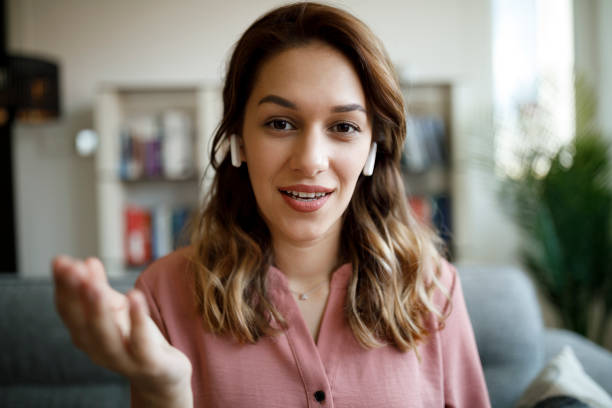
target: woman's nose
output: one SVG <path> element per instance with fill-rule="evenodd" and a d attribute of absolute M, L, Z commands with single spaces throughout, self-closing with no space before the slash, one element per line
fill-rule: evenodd
<path fill-rule="evenodd" d="M 291 165 L 292 170 L 301 172 L 305 177 L 312 177 L 323 171 L 327 170 L 329 165 L 329 150 L 324 132 L 313 129 L 307 129 L 297 138 L 294 148 L 292 152 Z"/>

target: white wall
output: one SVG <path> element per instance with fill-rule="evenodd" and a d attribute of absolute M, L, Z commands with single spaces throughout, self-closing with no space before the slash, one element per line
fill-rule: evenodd
<path fill-rule="evenodd" d="M 16 184 L 19 271 L 24 277 L 48 273 L 52 255 L 61 252 L 81 257 L 96 254 L 95 209 L 93 160 L 77 158 L 71 144 L 76 130 L 92 125 L 92 104 L 97 85 L 102 81 L 132 82 L 205 81 L 220 82 L 229 49 L 246 27 L 259 15 L 282 2 L 270 0 L 199 1 L 129 0 L 82 1 L 78 0 L 9 0 L 9 47 L 12 52 L 40 54 L 55 58 L 60 63 L 63 119 L 55 125 L 40 127 L 17 126 L 15 130 Z M 455 218 L 456 240 L 462 261 L 512 262 L 512 239 L 492 197 L 490 176 L 469 168 L 470 152 L 491 145 L 491 45 L 489 0 L 422 0 L 382 1 L 349 0 L 334 3 L 349 10 L 365 21 L 384 42 L 392 59 L 415 78 L 448 80 L 454 83 L 454 147 L 457 166 L 455 174 L 456 187 Z"/>
<path fill-rule="evenodd" d="M 585 76 L 594 88 L 598 99 L 598 110 L 597 121 L 604 134 L 612 140 L 612 12 L 612 3 L 608 0 L 574 0 L 574 19 L 575 37 L 574 42 L 576 66 L 578 73 Z"/>
<path fill-rule="evenodd" d="M 599 120 L 602 129 L 608 137 L 612 140 L 612 2 L 608 0 L 598 0 L 598 22 L 599 52 L 600 73 L 598 86 L 599 94 Z"/>

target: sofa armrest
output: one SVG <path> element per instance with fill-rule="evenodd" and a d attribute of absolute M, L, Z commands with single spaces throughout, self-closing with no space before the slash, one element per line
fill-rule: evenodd
<path fill-rule="evenodd" d="M 532 283 L 522 270 L 512 267 L 477 266 L 457 265 L 464 292 L 466 303 L 472 324 L 491 400 L 493 407 L 512 407 L 526 387 L 535 377 L 542 366 L 544 360 L 543 325 L 538 302 Z"/>

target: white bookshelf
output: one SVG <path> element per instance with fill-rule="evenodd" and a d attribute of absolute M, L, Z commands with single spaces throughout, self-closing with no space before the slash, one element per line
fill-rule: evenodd
<path fill-rule="evenodd" d="M 130 204 L 147 207 L 160 205 L 171 207 L 181 205 L 198 206 L 209 184 L 202 181 L 202 176 L 209 163 L 209 156 L 211 137 L 221 117 L 222 109 L 220 88 L 216 86 L 196 84 L 138 85 L 105 84 L 99 89 L 96 99 L 94 123 L 100 142 L 96 157 L 96 180 L 98 231 L 98 253 L 110 276 L 118 276 L 128 272 L 132 269 L 127 267 L 124 249 L 124 237 L 125 231 L 124 208 Z M 134 180 L 127 180 L 121 177 L 121 130 L 131 119 L 146 115 L 156 115 L 169 110 L 177 110 L 187 113 L 193 125 L 193 130 L 190 141 L 192 148 L 194 171 L 189 177 L 170 179 L 162 176 L 153 178 L 141 177 Z"/>
<path fill-rule="evenodd" d="M 410 83 L 401 83 L 408 116 L 408 123 L 425 119 L 435 120 L 442 125 L 443 140 L 437 140 L 435 144 L 438 148 L 436 153 L 440 154 L 443 160 L 436 160 L 423 166 L 421 170 L 411 171 L 405 168 L 401 169 L 405 187 L 408 197 L 426 199 L 431 206 L 431 216 L 434 217 L 436 213 L 446 221 L 442 224 L 451 229 L 442 232 L 450 247 L 451 256 L 454 255 L 454 242 L 455 228 L 452 215 L 456 197 L 452 180 L 453 168 L 452 147 L 453 140 L 452 115 L 452 99 L 453 87 L 450 82 L 442 81 L 419 81 Z M 407 131 L 407 141 L 405 147 L 405 154 L 409 157 L 414 154 L 414 146 L 408 140 L 415 129 L 408 126 Z M 433 202 L 439 199 L 444 196 L 445 209 L 441 212 L 441 207 L 435 207 L 443 201 Z M 423 149 L 426 157 L 428 149 L 421 145 L 419 149 Z M 424 136 L 431 137 L 434 133 L 426 132 Z"/>

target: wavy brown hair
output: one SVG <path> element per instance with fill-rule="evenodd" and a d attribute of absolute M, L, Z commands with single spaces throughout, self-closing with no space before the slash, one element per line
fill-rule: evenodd
<path fill-rule="evenodd" d="M 195 266 L 195 295 L 204 326 L 212 332 L 232 335 L 240 341 L 253 343 L 263 336 L 276 333 L 270 324 L 272 318 L 283 326 L 287 323 L 268 297 L 265 281 L 273 256 L 270 233 L 258 210 L 246 167 L 234 168 L 227 154 L 228 134 L 241 134 L 245 107 L 263 62 L 287 49 L 303 46 L 317 40 L 334 47 L 350 60 L 360 79 L 372 117 L 373 138 L 378 144 L 375 170 L 371 177 L 360 176 L 350 203 L 344 215 L 341 237 L 341 260 L 352 263 L 353 272 L 348 288 L 345 315 L 356 338 L 364 347 L 375 347 L 390 343 L 402 350 L 413 348 L 437 327 L 426 324 L 432 313 L 440 324 L 445 317 L 432 299 L 436 287 L 448 296 L 438 278 L 442 258 L 439 251 L 440 241 L 432 231 L 415 220 L 408 207 L 398 166 L 405 137 L 405 108 L 397 76 L 382 44 L 364 23 L 345 11 L 326 5 L 304 2 L 273 9 L 253 23 L 236 43 L 228 68 L 223 93 L 223 117 L 214 135 L 211 154 L 211 166 L 216 170 L 207 201 L 202 206 L 191 227 L 191 260 Z"/>

